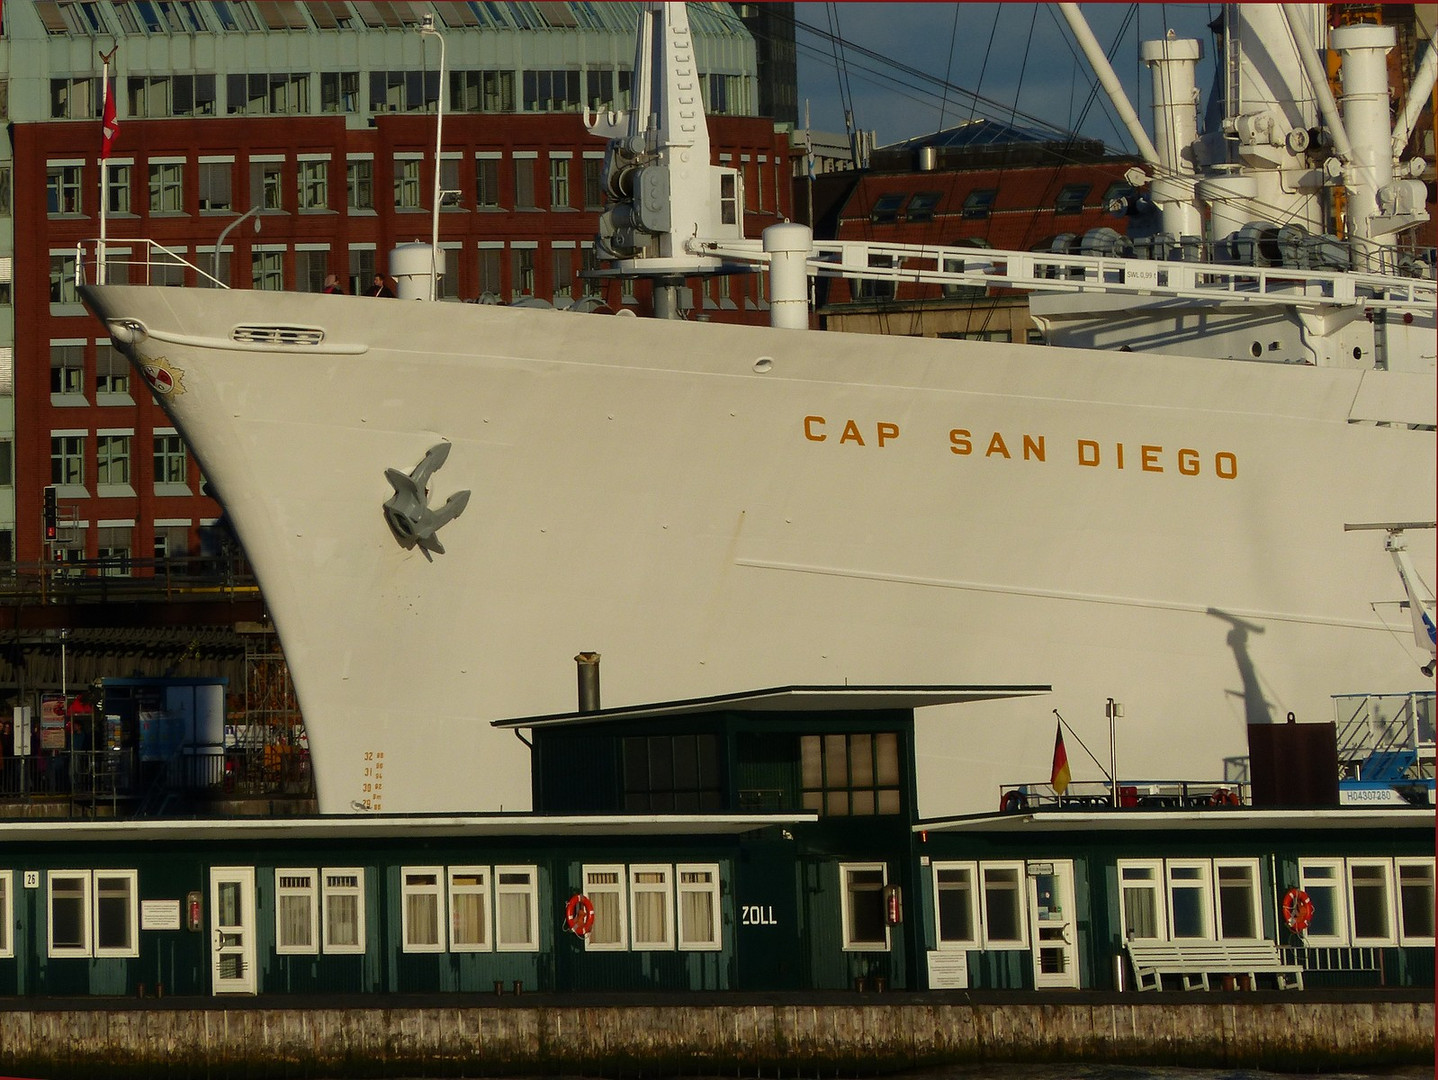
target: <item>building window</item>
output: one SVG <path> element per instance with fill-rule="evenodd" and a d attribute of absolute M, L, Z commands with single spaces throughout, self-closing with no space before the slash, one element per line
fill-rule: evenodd
<path fill-rule="evenodd" d="M 1125 941 L 1140 940 L 1167 940 L 1162 861 L 1152 861 L 1118 864 L 1122 933 Z"/>
<path fill-rule="evenodd" d="M 185 446 L 182 437 L 178 434 L 158 434 L 154 434 L 154 476 L 156 484 L 170 484 L 185 485 L 187 481 L 187 458 Z"/>
<path fill-rule="evenodd" d="M 396 159 L 394 166 L 394 206 L 398 209 L 421 209 L 420 182 L 421 161 L 417 158 Z"/>
<path fill-rule="evenodd" d="M 581 295 L 587 298 L 603 299 L 605 292 L 604 280 L 598 278 L 585 276 L 581 273 L 580 281 Z M 600 269 L 600 261 L 593 243 L 585 243 L 581 250 L 581 263 L 583 272 L 595 271 Z"/>
<path fill-rule="evenodd" d="M 12 438 L 0 438 L 0 488 L 9 488 L 14 486 L 14 443 Z"/>
<path fill-rule="evenodd" d="M 531 247 L 515 247 L 512 252 L 513 262 L 513 279 L 512 299 L 535 296 L 535 249 Z"/>
<path fill-rule="evenodd" d="M 678 864 L 676 868 L 678 895 L 677 918 L 678 949 L 693 951 L 712 951 L 721 949 L 720 909 L 720 889 L 717 865 Z"/>
<path fill-rule="evenodd" d="M 1061 190 L 1055 202 L 1055 213 L 1059 215 L 1070 215 L 1080 213 L 1083 209 L 1084 201 L 1090 192 L 1092 185 L 1088 184 L 1067 184 Z"/>
<path fill-rule="evenodd" d="M 48 897 L 48 956 L 53 957 L 87 957 L 91 954 L 90 935 L 90 897 L 91 875 L 86 871 L 52 871 L 47 875 Z"/>
<path fill-rule="evenodd" d="M 173 116 L 215 116 L 217 95 L 216 90 L 216 80 L 214 74 L 198 74 L 172 76 L 171 97 Z"/>
<path fill-rule="evenodd" d="M 534 187 L 535 161 L 534 157 L 515 158 L 514 164 L 515 174 L 515 206 L 519 209 L 536 209 Z"/>
<path fill-rule="evenodd" d="M 448 886 L 450 910 L 450 949 L 456 952 L 488 951 L 492 948 L 489 932 L 491 903 L 490 898 L 490 877 L 487 868 L 467 867 L 451 867 L 448 872 Z"/>
<path fill-rule="evenodd" d="M 482 209 L 496 209 L 500 207 L 499 177 L 499 160 L 491 158 L 476 159 L 476 206 Z"/>
<path fill-rule="evenodd" d="M 60 404 L 65 402 L 54 402 L 54 398 L 71 398 L 71 403 L 84 403 L 84 345 L 76 343 L 51 343 L 51 387 L 52 403 Z"/>
<path fill-rule="evenodd" d="M 306 160 L 299 163 L 298 180 L 298 195 L 300 210 L 328 210 L 328 168 L 329 164 L 327 160 Z"/>
<path fill-rule="evenodd" d="M 113 956 L 128 957 L 138 956 L 138 895 L 136 871 L 94 871 L 95 912 L 95 957 Z"/>
<path fill-rule="evenodd" d="M 199 210 L 204 211 L 228 211 L 232 205 L 232 184 L 233 162 L 223 161 L 221 162 L 200 162 L 199 167 Z"/>
<path fill-rule="evenodd" d="M 270 250 L 254 250 L 251 255 L 252 271 L 252 289 L 268 291 L 284 291 L 283 261 L 283 252 Z"/>
<path fill-rule="evenodd" d="M 1257 939 L 1262 937 L 1262 918 L 1259 903 L 1259 868 L 1256 860 L 1215 860 L 1214 867 L 1216 880 L 1217 918 L 1218 937 L 1222 939 Z"/>
<path fill-rule="evenodd" d="M 443 952 L 445 948 L 441 915 L 443 900 L 440 868 L 403 868 L 401 872 L 401 914 L 403 951 L 408 952 Z"/>
<path fill-rule="evenodd" d="M 962 210 L 962 218 L 967 219 L 984 219 L 989 217 L 997 194 L 997 189 L 978 189 L 971 192 L 965 199 Z"/>
<path fill-rule="evenodd" d="M 718 737 L 712 734 L 626 736 L 622 742 L 624 805 L 626 812 L 699 812 L 721 809 L 722 797 L 720 786 Z"/>
<path fill-rule="evenodd" d="M 841 914 L 843 934 L 843 948 L 847 951 L 887 951 L 889 947 L 889 928 L 885 919 L 884 890 L 887 880 L 887 866 L 882 863 L 867 864 L 841 864 L 839 868 L 841 879 Z"/>
<path fill-rule="evenodd" d="M 573 269 L 573 248 L 552 247 L 552 288 L 555 305 L 567 307 L 572 300 L 575 279 Z"/>
<path fill-rule="evenodd" d="M 189 552 L 189 527 L 185 525 L 164 525 L 155 529 L 153 552 L 156 560 L 185 557 Z"/>
<path fill-rule="evenodd" d="M 251 163 L 250 178 L 251 196 L 263 210 L 280 211 L 284 210 L 283 191 L 283 163 L 278 161 L 259 161 Z"/>
<path fill-rule="evenodd" d="M 450 107 L 457 112 L 511 113 L 515 111 L 514 71 L 510 70 L 467 70 L 450 72 Z"/>
<path fill-rule="evenodd" d="M 899 211 L 903 204 L 906 196 L 902 193 L 883 193 L 878 196 L 870 212 L 870 222 L 875 224 L 886 223 L 897 223 Z"/>
<path fill-rule="evenodd" d="M 363 291 L 371 285 L 376 269 L 376 253 L 372 247 L 351 247 L 349 251 L 349 294 L 354 295 L 362 295 Z"/>
<path fill-rule="evenodd" d="M 321 111 L 325 113 L 357 113 L 359 109 L 359 99 L 360 77 L 358 72 L 322 72 L 320 76 L 321 96 Z"/>
<path fill-rule="evenodd" d="M 137 870 L 80 871 L 60 870 L 47 874 L 48 955 L 54 958 L 77 957 L 138 957 L 138 903 Z"/>
<path fill-rule="evenodd" d="M 84 435 L 65 435 L 51 437 L 51 454 L 52 460 L 51 483 L 64 486 L 82 486 L 84 482 Z"/>
<path fill-rule="evenodd" d="M 1170 860 L 1167 865 L 1168 912 L 1172 938 L 1178 940 L 1187 938 L 1212 939 L 1213 935 L 1210 877 L 1210 864 L 1207 860 L 1193 861 Z"/>
<path fill-rule="evenodd" d="M 1341 859 L 1328 860 L 1302 860 L 1299 864 L 1299 887 L 1308 894 L 1313 904 L 1313 917 L 1304 935 L 1307 944 L 1315 946 L 1340 946 L 1348 943 L 1344 873 L 1344 865 Z"/>
<path fill-rule="evenodd" d="M 660 951 L 674 949 L 674 938 L 671 914 L 673 903 L 673 882 L 669 866 L 635 865 L 629 868 L 630 888 L 630 903 L 632 915 L 632 948 L 637 951 Z"/>
<path fill-rule="evenodd" d="M 370 210 L 374 209 L 373 192 L 373 162 L 369 159 L 352 159 L 347 162 L 346 171 L 348 209 L 353 210 Z"/>
<path fill-rule="evenodd" d="M 1359 946 L 1393 945 L 1397 943 L 1393 918 L 1392 893 L 1392 864 L 1387 860 L 1349 860 L 1349 904 L 1351 916 L 1352 944 Z"/>
<path fill-rule="evenodd" d="M 47 210 L 50 215 L 73 215 L 82 213 L 81 193 L 83 184 L 83 169 L 79 164 L 47 167 Z"/>
<path fill-rule="evenodd" d="M 325 279 L 329 272 L 329 251 L 325 249 L 307 248 L 295 251 L 295 274 L 296 288 L 300 291 L 318 292 L 322 291 Z"/>
<path fill-rule="evenodd" d="M 131 568 L 133 533 L 133 526 L 101 526 L 96 529 L 97 543 L 96 554 L 102 576 L 111 577 L 123 577 L 129 575 Z M 100 495 L 112 494 L 101 490 Z"/>
<path fill-rule="evenodd" d="M 802 736 L 800 741 L 802 797 L 802 808 L 830 816 L 864 816 L 898 814 L 900 810 L 898 734 L 893 732 Z"/>
<path fill-rule="evenodd" d="M 1406 946 L 1433 946 L 1435 942 L 1435 867 L 1433 858 L 1401 858 L 1396 860 L 1398 890 L 1399 944 Z"/>
<path fill-rule="evenodd" d="M 73 251 L 52 252 L 50 256 L 50 303 L 55 304 L 78 304 L 76 277 L 76 263 Z"/>
<path fill-rule="evenodd" d="M 131 188 L 133 171 L 131 165 L 117 164 L 107 164 L 108 173 L 105 187 L 109 212 L 113 214 L 130 214 L 132 205 Z"/>
<path fill-rule="evenodd" d="M 99 434 L 97 438 L 97 484 L 101 486 L 128 486 L 130 477 L 130 454 L 131 436 L 123 434 Z"/>
<path fill-rule="evenodd" d="M 329 954 L 344 954 L 363 953 L 365 949 L 364 868 L 322 869 L 323 951 Z"/>
<path fill-rule="evenodd" d="M 942 194 L 938 192 L 920 192 L 914 194 L 909 200 L 905 213 L 906 221 L 913 223 L 922 223 L 931 222 L 934 218 L 936 209 Z"/>
<path fill-rule="evenodd" d="M 603 206 L 603 160 L 594 158 L 586 158 L 582 160 L 584 209 L 589 210 L 600 210 Z"/>
<path fill-rule="evenodd" d="M 501 278 L 502 254 L 501 248 L 481 248 L 478 253 L 478 285 L 480 298 L 491 298 L 496 301 L 503 295 Z"/>
<path fill-rule="evenodd" d="M 11 214 L 11 181 L 12 171 L 10 165 L 0 166 L 0 214 L 7 215 Z"/>
<path fill-rule="evenodd" d="M 495 937 L 496 947 L 499 951 L 536 951 L 539 947 L 537 870 L 532 867 L 513 867 L 499 866 L 494 869 L 496 929 Z"/>
<path fill-rule="evenodd" d="M 149 211 L 156 213 L 177 213 L 183 210 L 183 164 L 178 162 L 170 163 L 153 163 L 148 166 L 149 186 Z"/>
<path fill-rule="evenodd" d="M 551 209 L 570 206 L 570 159 L 550 157 L 549 162 L 550 188 L 550 203 Z"/>
<path fill-rule="evenodd" d="M 625 880 L 625 868 L 621 866 L 585 866 L 583 870 L 584 892 L 594 906 L 594 920 L 592 929 L 585 939 L 586 951 L 614 951 L 627 949 L 627 914 Z"/>
<path fill-rule="evenodd" d="M 983 864 L 981 868 L 982 902 L 982 924 L 985 947 L 991 949 L 1022 948 L 1027 946 L 1027 921 L 1025 916 L 1024 875 L 1024 863 L 1007 863 Z"/>
<path fill-rule="evenodd" d="M 50 83 L 50 119 L 90 119 L 99 114 L 96 103 L 100 100 L 98 86 L 100 80 L 92 78 L 51 78 Z"/>
<path fill-rule="evenodd" d="M 528 112 L 576 112 L 582 104 L 580 92 L 580 71 L 558 69 L 554 70 L 528 70 L 523 73 L 523 109 Z"/>
<path fill-rule="evenodd" d="M 227 114 L 232 115 L 301 115 L 309 112 L 309 78 L 307 73 L 273 73 L 232 74 L 227 77 Z"/>
<path fill-rule="evenodd" d="M 318 952 L 318 907 L 315 869 L 276 869 L 275 874 L 276 901 L 275 918 L 276 952 L 280 954 L 313 954 Z"/>
<path fill-rule="evenodd" d="M 935 863 L 933 867 L 937 929 L 937 941 L 939 948 L 977 948 L 979 943 L 978 892 L 975 879 L 977 868 L 973 863 Z"/>
<path fill-rule="evenodd" d="M 129 401 L 130 376 L 130 366 L 125 357 L 107 341 L 96 345 L 96 387 L 97 400 L 106 397 L 122 397 Z"/>

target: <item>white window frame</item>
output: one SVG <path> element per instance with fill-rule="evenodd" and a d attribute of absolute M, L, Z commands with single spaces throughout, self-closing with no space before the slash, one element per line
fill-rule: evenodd
<path fill-rule="evenodd" d="M 1150 937 L 1132 937 L 1136 941 L 1168 941 L 1168 907 L 1166 877 L 1163 860 L 1159 859 L 1121 860 L 1116 865 L 1118 879 L 1119 911 L 1120 919 L 1119 923 L 1120 933 L 1124 933 L 1129 921 L 1127 908 L 1128 904 L 1126 893 L 1128 889 L 1152 892 L 1157 935 Z M 1150 877 L 1125 879 L 1125 870 L 1145 871 Z"/>
<path fill-rule="evenodd" d="M 675 946 L 674 893 L 674 877 L 672 865 L 667 864 L 632 864 L 628 867 L 629 887 L 630 933 L 632 951 L 673 951 Z M 656 895 L 660 897 L 663 920 L 663 933 L 657 937 L 641 937 L 638 917 L 642 897 Z M 659 882 L 639 882 L 640 875 L 658 875 Z"/>
<path fill-rule="evenodd" d="M 489 952 L 494 950 L 494 936 L 493 932 L 494 914 L 492 876 L 489 866 L 448 866 L 445 877 L 448 905 L 450 916 L 450 951 L 460 953 Z M 482 916 L 479 922 L 482 941 L 461 940 L 453 921 L 458 908 L 456 898 L 478 896 L 482 904 Z M 477 883 L 459 882 L 460 877 L 477 879 Z"/>
<path fill-rule="evenodd" d="M 494 891 L 493 917 L 494 923 L 493 938 L 497 952 L 537 952 L 539 948 L 539 911 L 538 867 L 512 865 L 508 866 L 495 866 L 493 871 Z M 501 916 L 502 896 L 523 895 L 528 898 L 528 917 L 525 928 L 525 940 L 508 940 L 504 933 L 505 927 Z M 523 882 L 504 880 L 523 876 Z"/>
<path fill-rule="evenodd" d="M 881 906 L 883 902 L 882 891 L 888 885 L 887 864 L 883 862 L 865 862 L 861 863 L 840 863 L 839 870 L 842 946 L 844 951 L 872 952 L 889 951 L 891 947 L 891 929 L 885 919 L 883 941 L 856 940 L 852 935 L 851 875 L 858 873 L 871 873 L 877 870 L 881 876 L 879 885 Z M 864 891 L 870 891 L 866 885 Z"/>
<path fill-rule="evenodd" d="M 1311 928 L 1302 931 L 1305 944 L 1315 947 L 1346 947 L 1349 942 L 1347 879 L 1345 860 L 1341 858 L 1302 858 L 1298 862 L 1299 888 L 1307 893 L 1317 907 L 1327 902 L 1321 894 L 1331 893 L 1335 933 L 1331 935 L 1314 934 Z"/>
<path fill-rule="evenodd" d="M 275 952 L 281 955 L 313 955 L 319 953 L 319 894 L 316 868 L 279 867 L 274 870 L 275 899 L 274 912 Z M 305 904 L 303 923 L 307 941 L 297 941 L 288 936 L 288 925 L 285 915 L 286 901 L 301 901 Z"/>
<path fill-rule="evenodd" d="M 1361 947 L 1372 946 L 1393 946 L 1398 944 L 1397 927 L 1397 914 L 1395 908 L 1395 881 L 1392 860 L 1384 858 L 1350 858 L 1347 863 L 1347 900 L 1350 917 L 1349 928 L 1352 945 Z M 1355 901 L 1355 878 L 1354 871 L 1358 868 L 1373 868 L 1380 871 L 1384 892 L 1385 934 L 1360 936 L 1357 924 L 1358 905 Z"/>
<path fill-rule="evenodd" d="M 92 913 L 92 880 L 90 870 L 60 869 L 47 872 L 46 913 L 47 935 L 47 955 L 52 958 L 90 958 L 93 938 Z M 55 883 L 62 881 L 78 881 L 81 885 L 80 896 L 80 925 L 82 940 L 78 945 L 57 945 L 54 937 L 55 925 L 54 915 Z"/>
<path fill-rule="evenodd" d="M 1421 946 L 1434 947 L 1436 937 L 1432 934 L 1408 933 L 1404 917 L 1403 890 L 1403 869 L 1416 868 L 1426 872 L 1427 886 L 1427 906 L 1431 927 L 1433 923 L 1435 888 L 1435 857 L 1420 857 L 1395 857 L 1395 906 L 1400 947 Z"/>
<path fill-rule="evenodd" d="M 1215 931 L 1214 918 L 1213 865 L 1210 859 L 1176 859 L 1165 861 L 1166 910 L 1170 941 L 1199 940 L 1214 940 Z M 1186 889 L 1199 889 L 1200 895 L 1199 911 L 1202 923 L 1200 934 L 1177 937 L 1174 910 L 1175 870 L 1198 870 L 1199 876 L 1195 879 L 1183 879 L 1180 887 Z"/>
<path fill-rule="evenodd" d="M 92 925 L 90 939 L 93 944 L 93 954 L 96 958 L 119 957 L 139 957 L 139 916 L 138 871 L 131 869 L 92 870 L 92 886 L 90 896 Z M 125 884 L 125 909 L 126 943 L 121 945 L 105 945 L 101 943 L 100 923 L 102 879 L 124 880 Z"/>
<path fill-rule="evenodd" d="M 980 891 L 977 862 L 969 861 L 934 861 L 931 866 L 934 901 L 934 924 L 936 948 L 940 950 L 967 950 L 980 948 L 982 935 L 979 897 Z M 967 875 L 968 884 L 967 891 L 968 925 L 972 929 L 968 937 L 945 937 L 940 914 L 941 910 L 940 893 L 948 890 L 940 881 L 940 873 L 958 872 Z"/>
<path fill-rule="evenodd" d="M 593 933 L 585 936 L 585 951 L 627 951 L 629 918 L 627 901 L 628 897 L 626 866 L 620 864 L 587 864 L 582 867 L 583 894 L 593 900 L 599 894 L 613 894 L 616 898 L 618 939 L 612 942 L 597 942 Z M 594 879 L 601 875 L 615 875 L 615 882 L 601 882 Z"/>
<path fill-rule="evenodd" d="M 1261 868 L 1258 858 L 1217 858 L 1213 860 L 1212 881 L 1212 893 L 1214 906 L 1213 929 L 1217 938 L 1223 940 L 1264 941 L 1264 925 L 1261 901 L 1262 885 Z M 1249 919 L 1256 932 L 1252 935 L 1229 937 L 1223 931 L 1221 899 L 1222 892 L 1221 873 L 1223 869 L 1242 869 L 1248 872 L 1248 895 Z"/>
<path fill-rule="evenodd" d="M 365 871 L 363 867 L 332 867 L 321 869 L 321 947 L 325 954 L 363 954 L 366 950 Z M 355 943 L 335 942 L 330 939 L 335 921 L 331 916 L 331 900 L 354 897 L 356 907 L 355 928 L 356 939 Z M 353 877 L 356 881 L 352 884 L 338 880 L 343 877 Z"/>
<path fill-rule="evenodd" d="M 1029 948 L 1026 865 L 1022 860 L 980 862 L 979 867 L 980 905 L 983 948 L 990 951 L 1021 950 Z M 1020 935 L 1018 939 L 996 938 L 991 930 L 989 896 L 990 890 L 989 875 L 991 871 L 996 872 L 1001 871 L 1014 874 L 1013 902 L 1016 907 L 1016 922 Z"/>
<path fill-rule="evenodd" d="M 723 935 L 719 865 L 715 863 L 700 864 L 681 863 L 675 865 L 677 948 L 681 951 L 717 951 L 723 948 Z M 685 914 L 685 897 L 702 895 L 708 898 L 711 916 L 712 935 L 706 937 L 699 936 L 694 927 L 689 926 Z M 685 881 L 686 875 L 707 876 L 707 880 Z"/>
<path fill-rule="evenodd" d="M 11 958 L 15 955 L 14 940 L 15 917 L 14 913 L 13 870 L 0 870 L 0 958 Z"/>
<path fill-rule="evenodd" d="M 402 951 L 406 953 L 441 953 L 446 951 L 447 939 L 446 927 L 445 880 L 445 869 L 438 866 L 406 866 L 400 868 L 401 934 Z M 414 942 L 410 924 L 409 899 L 413 896 L 427 896 L 433 896 L 435 903 L 435 942 Z M 412 882 L 411 879 L 425 876 L 433 877 L 433 882 Z"/>

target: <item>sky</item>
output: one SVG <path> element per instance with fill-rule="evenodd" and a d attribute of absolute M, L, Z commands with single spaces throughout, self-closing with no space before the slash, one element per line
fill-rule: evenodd
<path fill-rule="evenodd" d="M 1102 91 L 1090 106 L 1090 87 L 1096 83 L 1055 5 L 1016 3 L 892 3 L 796 3 L 800 126 L 804 123 L 806 99 L 813 129 L 842 133 L 845 129 L 840 70 L 846 71 L 855 127 L 876 131 L 878 146 L 933 132 L 979 115 L 1001 118 L 1032 127 L 1032 118 L 1103 141 L 1116 151 L 1133 147 Z M 1148 128 L 1147 71 L 1138 59 L 1137 41 L 1162 37 L 1169 27 L 1180 37 L 1197 37 L 1204 45 L 1197 79 L 1206 102 L 1212 78 L 1212 37 L 1206 26 L 1218 13 L 1219 5 L 1204 3 L 1082 4 L 1082 10 Z M 988 100 L 977 106 L 971 96 L 945 89 L 945 83 Z M 836 32 L 849 47 L 838 49 L 824 36 Z"/>

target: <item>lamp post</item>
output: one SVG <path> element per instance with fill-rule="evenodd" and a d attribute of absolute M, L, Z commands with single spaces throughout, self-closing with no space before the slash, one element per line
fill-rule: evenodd
<path fill-rule="evenodd" d="M 445 43 L 443 35 L 435 28 L 434 14 L 425 14 L 420 25 L 420 35 L 433 37 L 439 42 L 440 52 L 436 123 L 436 146 L 433 165 L 434 172 L 432 217 L 430 301 L 436 301 L 438 295 L 439 227 L 441 195 L 442 127 L 443 123 L 445 86 Z"/>
<path fill-rule="evenodd" d="M 226 284 L 219 281 L 219 268 L 221 252 L 225 241 L 229 234 L 235 227 L 248 218 L 254 216 L 254 231 L 258 233 L 260 226 L 260 220 L 258 216 L 262 208 L 258 203 L 230 223 L 223 229 L 217 241 L 212 260 L 212 278 L 219 284 Z"/>

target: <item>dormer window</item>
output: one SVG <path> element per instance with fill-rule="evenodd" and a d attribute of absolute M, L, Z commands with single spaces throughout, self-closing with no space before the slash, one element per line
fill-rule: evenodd
<path fill-rule="evenodd" d="M 1076 214 L 1082 211 L 1084 203 L 1093 186 L 1089 184 L 1068 184 L 1062 188 L 1055 202 L 1055 214 Z"/>
<path fill-rule="evenodd" d="M 909 200 L 905 216 L 907 221 L 916 223 L 932 221 L 941 196 L 940 192 L 920 192 L 913 195 Z"/>
<path fill-rule="evenodd" d="M 907 197 L 902 193 L 886 193 L 880 195 L 874 204 L 870 214 L 870 223 L 897 223 L 898 215 Z"/>
<path fill-rule="evenodd" d="M 962 217 L 966 219 L 981 219 L 989 217 L 997 194 L 997 189 L 975 189 L 967 196 L 963 204 Z"/>

